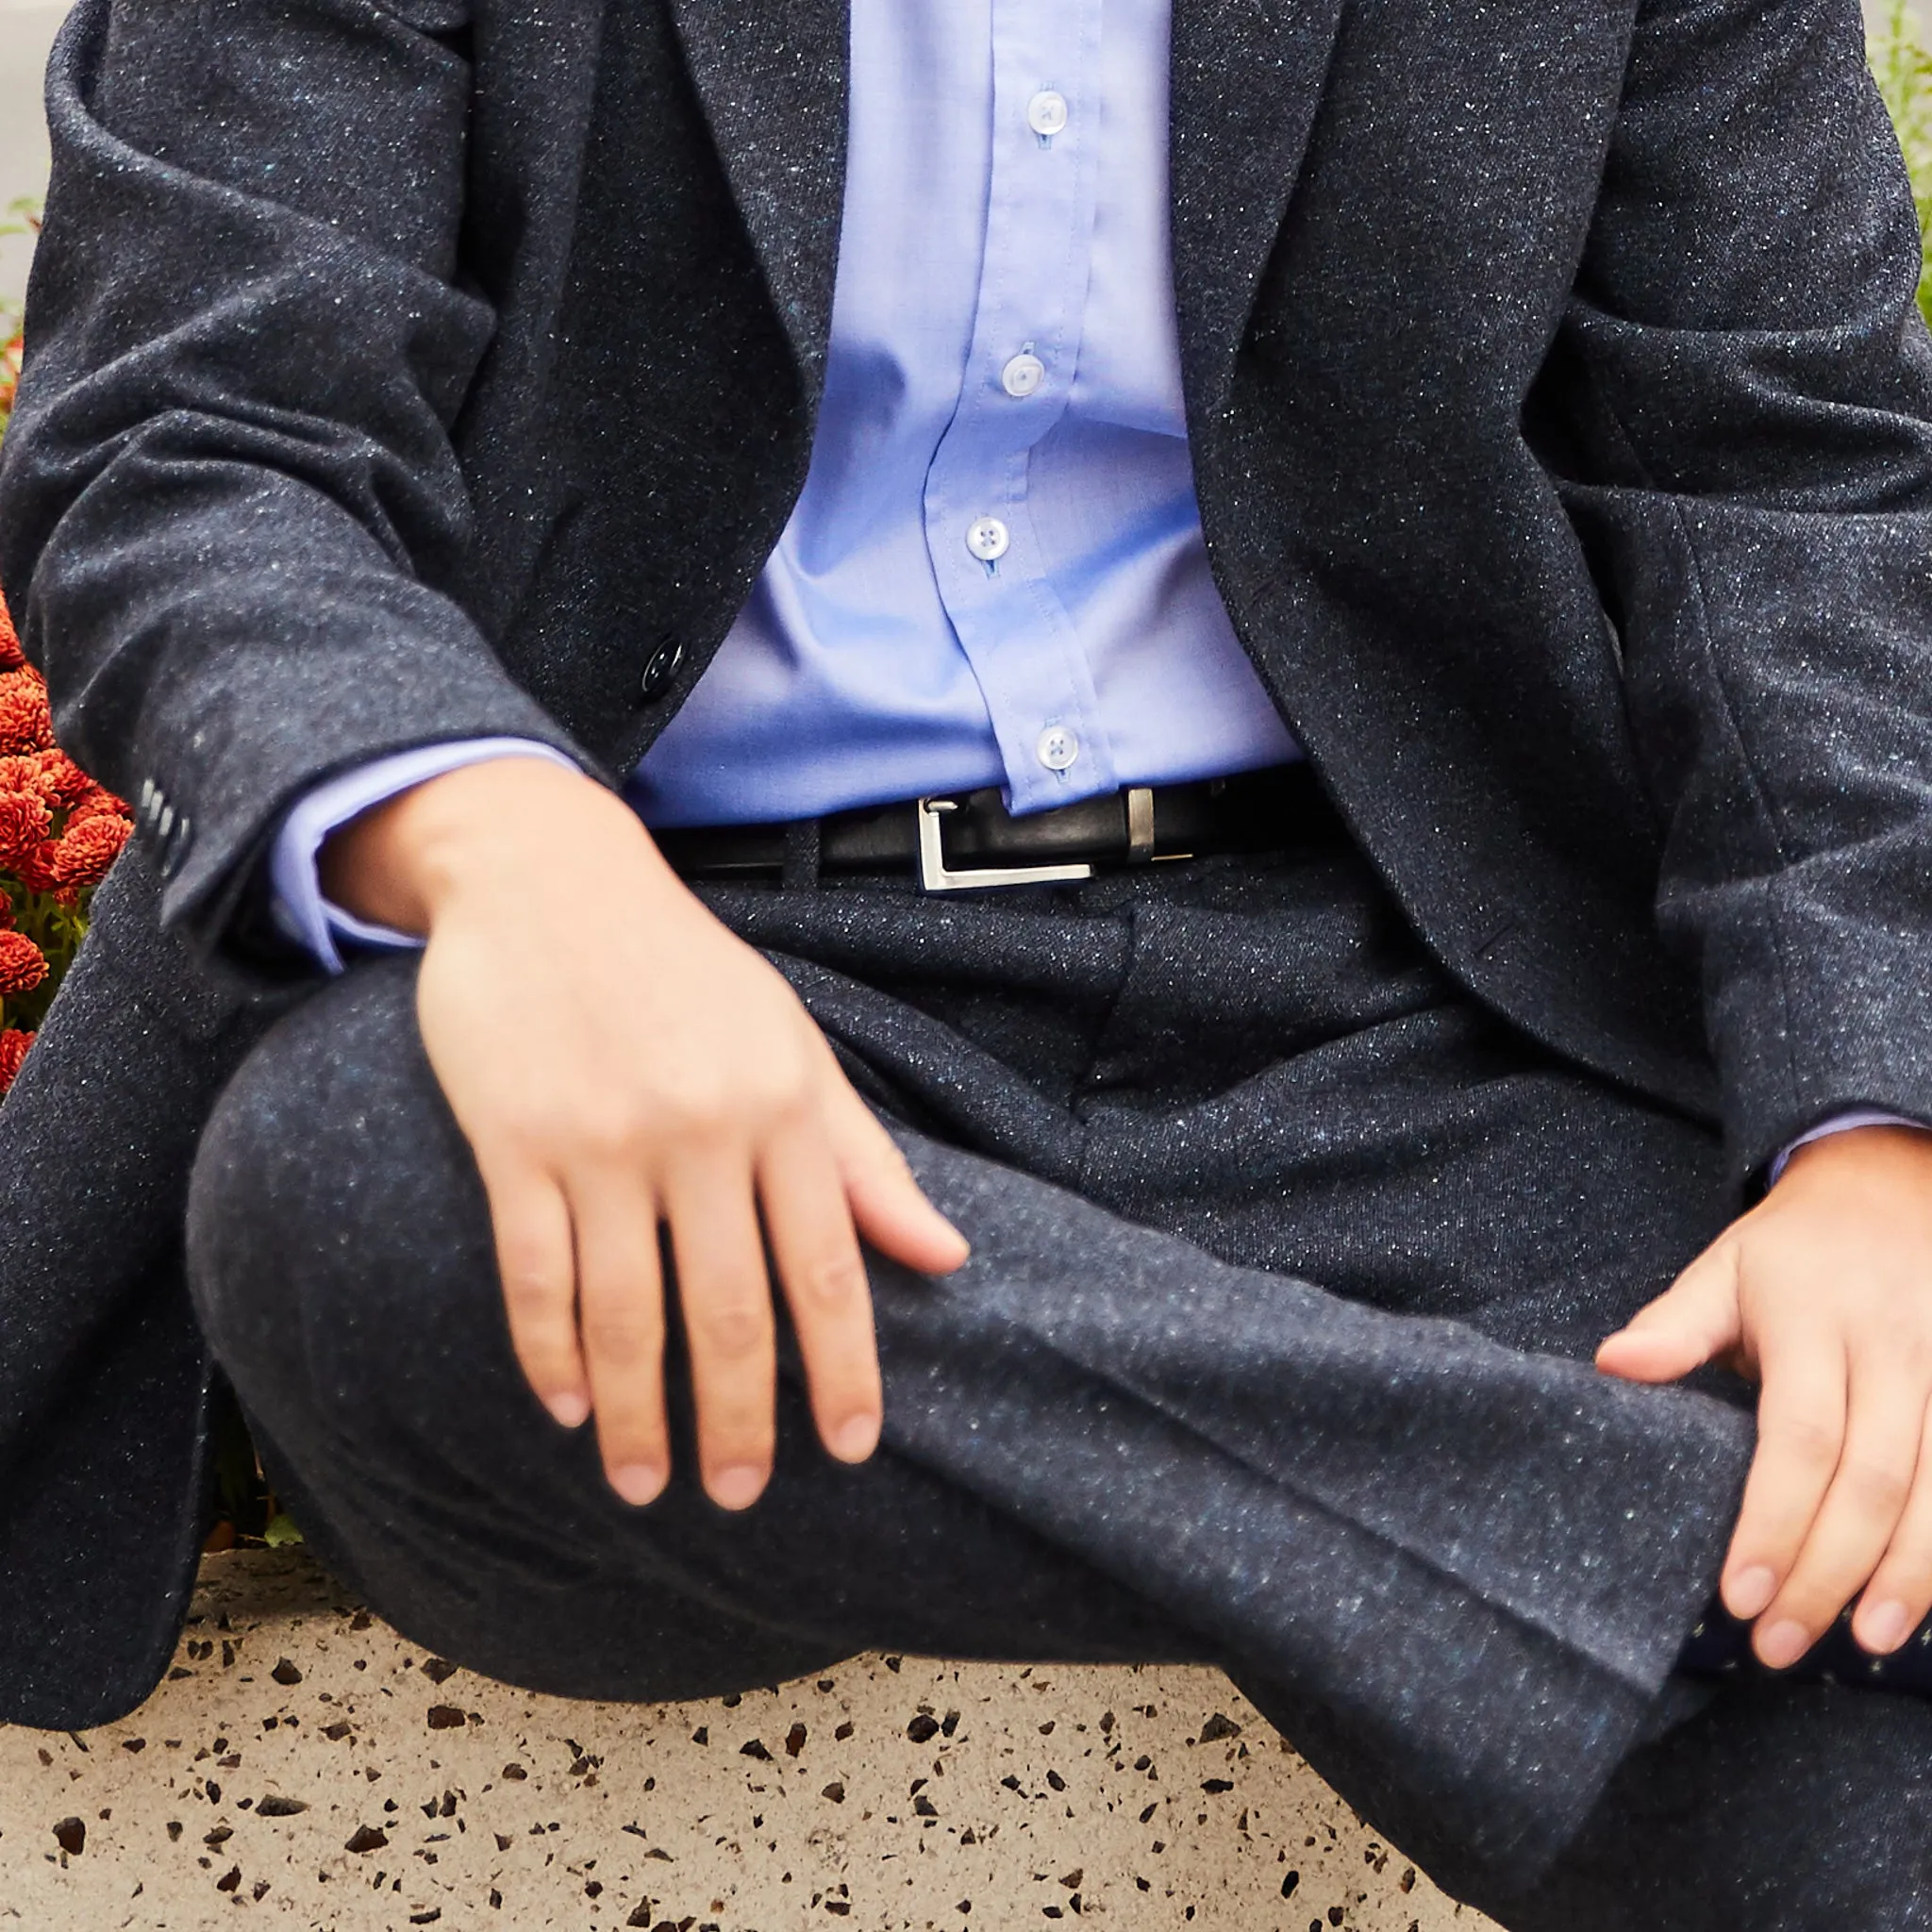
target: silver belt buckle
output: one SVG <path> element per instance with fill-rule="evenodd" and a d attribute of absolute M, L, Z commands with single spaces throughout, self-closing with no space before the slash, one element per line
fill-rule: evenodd
<path fill-rule="evenodd" d="M 1074 882 L 1092 878 L 1095 871 L 1090 862 L 1074 862 L 1036 866 L 953 871 L 946 864 L 941 831 L 942 815 L 959 808 L 956 799 L 927 796 L 918 800 L 919 871 L 922 887 L 927 892 L 1013 887 L 1033 884 Z"/>

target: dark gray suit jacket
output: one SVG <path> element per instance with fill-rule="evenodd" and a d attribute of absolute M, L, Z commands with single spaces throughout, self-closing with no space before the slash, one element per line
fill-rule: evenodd
<path fill-rule="evenodd" d="M 281 809 L 313 781 L 381 752 L 437 739 L 524 732 L 623 771 L 691 691 L 779 533 L 805 474 L 825 348 L 840 205 L 846 23 L 830 0 L 81 0 L 50 75 L 57 170 L 32 291 L 29 367 L 0 473 L 0 566 L 74 753 L 145 809 L 136 847 L 101 895 L 96 934 L 0 1120 L 0 1717 L 62 1726 L 106 1719 L 145 1695 L 176 1631 L 202 1508 L 204 1356 L 179 1280 L 180 1206 L 200 1123 L 224 1077 L 269 1017 L 301 994 L 225 943 Z M 1441 960 L 1486 1003 L 1600 1074 L 1722 1124 L 1739 1177 L 1834 1108 L 1871 1104 L 1932 1123 L 1932 353 L 1912 308 L 1918 237 L 1896 147 L 1863 68 L 1857 0 L 1175 1 L 1172 132 L 1174 261 L 1193 458 L 1209 553 L 1240 637 L 1367 850 Z"/>

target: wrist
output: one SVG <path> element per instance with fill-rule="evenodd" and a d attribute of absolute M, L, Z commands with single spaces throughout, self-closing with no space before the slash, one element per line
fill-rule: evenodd
<path fill-rule="evenodd" d="M 1932 1173 L 1932 1130 L 1909 1124 L 1887 1122 L 1856 1125 L 1803 1142 L 1791 1151 L 1784 1165 L 1778 1188 L 1785 1189 L 1797 1180 L 1836 1182 L 1847 1178 L 1864 1180 L 1895 1174 L 1918 1180 Z"/>
<path fill-rule="evenodd" d="M 526 908 L 532 894 L 577 896 L 628 865 L 655 866 L 672 877 L 635 815 L 616 795 L 580 773 L 538 759 L 512 758 L 482 761 L 440 774 L 372 808 L 331 834 L 317 858 L 323 890 L 329 899 L 358 919 L 425 938 L 455 903 L 508 894 Z"/>

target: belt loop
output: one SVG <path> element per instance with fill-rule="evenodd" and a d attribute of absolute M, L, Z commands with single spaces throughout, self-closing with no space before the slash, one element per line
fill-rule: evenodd
<path fill-rule="evenodd" d="M 810 891 L 819 887 L 821 874 L 821 820 L 814 817 L 790 822 L 785 826 L 780 889 L 787 891 Z"/>
<path fill-rule="evenodd" d="M 1146 863 L 1154 858 L 1155 850 L 1154 794 L 1151 788 L 1136 787 L 1125 790 L 1125 802 L 1127 835 L 1127 857 L 1130 863 Z"/>

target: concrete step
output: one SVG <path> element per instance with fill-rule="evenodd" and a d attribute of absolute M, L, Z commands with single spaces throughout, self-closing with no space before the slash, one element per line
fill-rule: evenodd
<path fill-rule="evenodd" d="M 818 1677 L 730 1700 L 666 1707 L 588 1705 L 524 1693 L 446 1666 L 358 1608 L 298 1550 L 209 1557 L 175 1669 L 149 1703 L 125 1723 L 72 1736 L 0 1727 L 0 1921 L 49 1932 L 236 1926 L 238 1910 L 330 1932 L 389 1932 L 411 1926 L 772 1932 L 844 1924 L 858 1932 L 1041 1932 L 1094 1920 L 1137 1932 L 1480 1932 L 1491 1923 L 1448 1901 L 1324 1786 L 1215 1671 L 1192 1668 L 997 1666 L 864 1656 Z"/>

